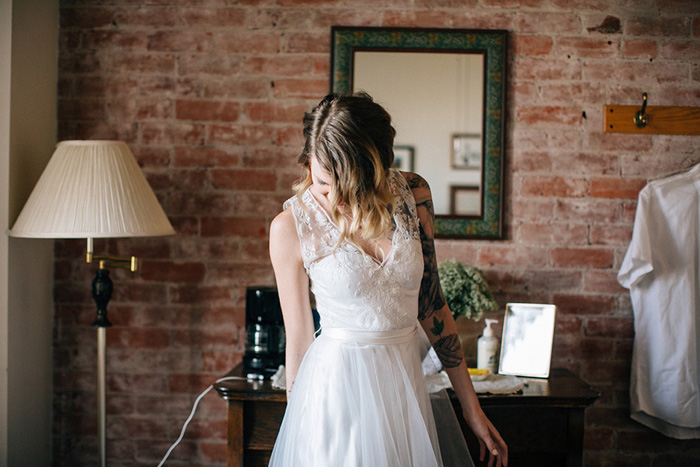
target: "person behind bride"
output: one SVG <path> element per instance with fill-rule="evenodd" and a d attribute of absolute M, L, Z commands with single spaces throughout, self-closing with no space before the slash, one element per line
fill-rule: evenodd
<path fill-rule="evenodd" d="M 329 94 L 303 119 L 305 146 L 297 161 L 306 174 L 270 226 L 270 254 L 275 274 L 286 329 L 286 379 L 288 403 L 269 466 L 322 467 L 352 467 L 473 465 L 461 433 L 458 442 L 440 443 L 438 433 L 445 422 L 459 431 L 454 410 L 448 411 L 453 420 L 435 420 L 421 365 L 421 335 L 424 331 L 448 375 L 463 410 L 462 416 L 479 440 L 481 461 L 488 452 L 488 465 L 508 466 L 508 449 L 500 434 L 482 411 L 469 376 L 454 321 L 440 288 L 434 244 L 434 216 L 430 188 L 420 175 L 392 170 L 394 131 L 389 114 L 366 93 L 348 95 Z M 321 325 L 321 334 L 315 335 L 309 291 L 314 295 Z"/>

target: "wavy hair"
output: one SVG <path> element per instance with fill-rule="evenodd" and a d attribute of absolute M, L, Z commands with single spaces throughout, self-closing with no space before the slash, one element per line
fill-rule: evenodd
<path fill-rule="evenodd" d="M 329 94 L 310 112 L 303 117 L 305 146 L 297 161 L 306 170 L 306 176 L 292 187 L 299 196 L 312 184 L 310 161 L 314 156 L 321 167 L 331 174 L 330 216 L 342 232 L 336 247 L 346 238 L 357 245 L 359 230 L 361 238 L 376 241 L 386 236 L 392 225 L 393 197 L 387 182 L 390 168 L 394 160 L 393 145 L 395 134 L 390 115 L 366 93 L 357 93 L 350 95 Z M 338 206 L 342 203 L 349 209 L 350 222 L 341 212 Z"/>

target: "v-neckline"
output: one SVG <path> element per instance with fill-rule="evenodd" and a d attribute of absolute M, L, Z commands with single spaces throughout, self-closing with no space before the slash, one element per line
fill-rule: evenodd
<path fill-rule="evenodd" d="M 391 250 L 385 255 L 384 260 L 380 262 L 378 258 L 368 253 L 358 245 L 354 244 L 346 236 L 341 243 L 344 242 L 348 244 L 364 256 L 370 257 L 369 258 L 377 267 L 384 268 L 390 258 L 393 254 L 396 248 L 396 244 L 395 241 L 397 232 L 395 230 L 391 239 Z M 331 226 L 334 229 L 339 233 L 341 232 L 339 227 L 335 224 L 326 210 L 316 198 L 309 188 L 306 190 L 318 209 L 324 214 L 326 220 Z M 398 228 L 398 224 L 396 220 L 396 212 L 394 211 L 392 218 L 397 230 Z"/>

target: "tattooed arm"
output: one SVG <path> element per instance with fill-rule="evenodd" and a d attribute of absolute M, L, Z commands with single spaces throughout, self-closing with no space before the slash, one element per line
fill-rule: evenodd
<path fill-rule="evenodd" d="M 403 173 L 414 196 L 419 222 L 419 231 L 423 254 L 424 268 L 419 295 L 419 305 L 418 318 L 448 375 L 462 407 L 464 417 L 479 440 L 481 448 L 480 459 L 484 460 L 486 448 L 489 452 L 489 467 L 496 461 L 496 466 L 507 465 L 507 447 L 494 427 L 484 414 L 480 406 L 471 381 L 463 355 L 455 323 L 440 287 L 434 241 L 434 211 L 430 189 L 426 181 L 417 174 Z"/>

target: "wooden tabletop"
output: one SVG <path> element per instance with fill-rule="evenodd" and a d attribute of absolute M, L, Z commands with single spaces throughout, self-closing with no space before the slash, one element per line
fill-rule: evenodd
<path fill-rule="evenodd" d="M 504 395 L 498 394 L 478 394 L 479 399 L 482 406 L 501 405 L 544 405 L 551 407 L 586 407 L 594 403 L 601 394 L 571 372 L 565 369 L 553 369 L 548 379 L 536 378 L 523 378 L 526 383 L 524 388 L 517 393 Z M 260 400 L 280 402 L 286 402 L 286 392 L 282 389 L 273 388 L 269 380 L 260 381 L 248 380 L 232 380 L 215 384 L 214 387 L 221 397 L 227 400 Z M 241 363 L 224 376 L 241 376 L 243 372 Z M 451 389 L 447 392 L 456 399 L 455 393 Z"/>

